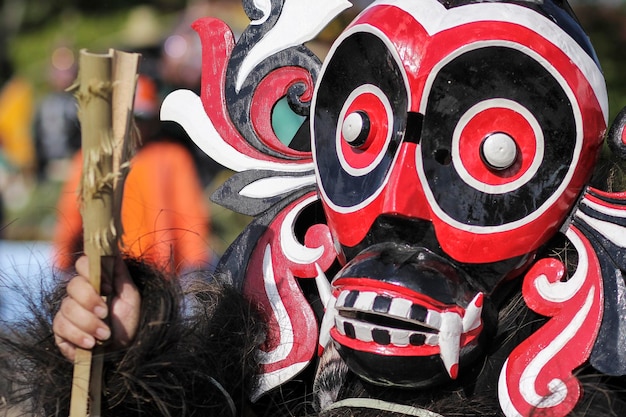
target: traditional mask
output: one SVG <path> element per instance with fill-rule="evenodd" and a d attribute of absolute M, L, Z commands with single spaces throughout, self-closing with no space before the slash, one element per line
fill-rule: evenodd
<path fill-rule="evenodd" d="M 502 284 L 524 273 L 524 298 L 531 309 L 552 319 L 508 357 L 500 377 L 500 401 L 507 416 L 527 415 L 536 408 L 549 408 L 553 417 L 565 416 L 577 402 L 581 390 L 571 371 L 589 359 L 605 374 L 609 367 L 599 353 L 625 327 L 622 301 L 604 295 L 625 284 L 614 276 L 624 266 L 606 254 L 622 253 L 626 239 L 608 230 L 623 219 L 623 197 L 586 189 L 607 125 L 607 98 L 602 75 L 591 45 L 566 3 L 551 1 L 492 2 L 417 0 L 379 0 L 359 15 L 334 43 L 323 65 L 302 45 L 350 4 L 343 0 L 297 1 L 248 1 L 243 4 L 252 21 L 237 43 L 223 21 L 203 18 L 194 25 L 203 42 L 203 85 L 201 98 L 189 91 L 176 91 L 163 102 L 162 118 L 179 122 L 206 153 L 236 173 L 213 196 L 215 202 L 256 218 L 225 253 L 218 268 L 267 314 L 268 338 L 259 353 L 262 365 L 257 396 L 280 385 L 307 367 L 313 355 L 333 342 L 352 371 L 373 383 L 420 388 L 454 380 L 490 343 L 496 320 L 494 301 Z M 535 260 L 536 254 L 560 231 L 574 244 L 580 260 L 575 274 L 565 281 L 563 264 L 552 259 Z M 302 118 L 293 136 L 278 137 L 272 124 L 283 100 Z M 312 307 L 311 282 L 316 281 L 325 313 L 319 324 Z M 619 148 L 623 134 L 623 121 L 613 135 Z M 329 283 L 323 271 L 335 271 L 334 265 L 342 267 Z M 557 353 L 568 358 L 557 363 Z"/>
<path fill-rule="evenodd" d="M 473 354 L 485 323 L 480 318 L 484 300 L 503 279 L 516 272 L 558 231 L 589 177 L 605 131 L 606 92 L 595 54 L 573 16 L 552 2 L 514 4 L 463 2 L 445 6 L 437 1 L 406 1 L 378 2 L 363 12 L 337 40 L 324 64 L 314 98 L 312 128 L 318 187 L 335 243 L 348 260 L 365 249 L 369 255 L 359 255 L 333 282 L 338 298 L 339 321 L 332 333 L 346 359 L 366 378 L 381 383 L 423 385 L 442 375 L 441 363 L 451 378 L 456 378 L 460 356 Z M 385 249 L 366 249 L 379 242 L 387 242 Z"/>

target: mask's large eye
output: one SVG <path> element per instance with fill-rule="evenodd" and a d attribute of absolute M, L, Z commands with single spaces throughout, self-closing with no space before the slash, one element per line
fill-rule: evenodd
<path fill-rule="evenodd" d="M 582 137 L 577 133 L 576 116 L 580 109 L 572 107 L 575 102 L 565 82 L 549 64 L 525 51 L 506 46 L 488 46 L 458 53 L 433 71 L 424 117 L 421 145 L 424 177 L 428 184 L 427 192 L 435 202 L 434 209 L 443 220 L 466 227 L 507 225 L 537 215 L 558 199 L 569 181 L 582 145 Z"/>
<path fill-rule="evenodd" d="M 407 92 L 405 80 L 397 60 L 384 40 L 375 34 L 368 32 L 354 32 L 346 37 L 331 54 L 321 77 L 314 105 L 314 151 L 320 182 L 320 187 L 327 203 L 340 210 L 353 211 L 365 205 L 381 191 L 391 168 L 405 128 L 407 109 Z"/>

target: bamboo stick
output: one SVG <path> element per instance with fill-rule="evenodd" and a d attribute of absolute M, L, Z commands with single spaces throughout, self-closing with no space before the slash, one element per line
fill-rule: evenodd
<path fill-rule="evenodd" d="M 102 278 L 113 275 L 114 256 L 117 252 L 121 226 L 119 211 L 121 204 L 121 192 L 124 174 L 131 154 L 128 150 L 131 145 L 127 140 L 132 114 L 132 108 L 139 55 L 110 50 L 105 54 L 95 54 L 81 49 L 80 54 L 77 98 L 78 98 L 82 140 L 83 170 L 81 185 L 81 211 L 84 233 L 84 251 L 88 258 L 91 283 L 99 294 Z M 70 408 L 70 417 L 100 417 L 103 355 L 98 345 L 93 351 L 78 349 L 76 353 Z"/>
<path fill-rule="evenodd" d="M 114 177 L 114 191 L 115 213 L 120 213 L 122 199 L 123 183 L 129 168 L 129 162 L 139 145 L 140 137 L 134 124 L 133 111 L 133 106 L 136 89 L 138 68 L 139 64 L 140 54 L 114 51 L 113 74 L 115 81 L 113 88 L 113 104 L 112 108 L 114 149 L 113 158 L 113 170 L 119 174 Z M 123 226 L 120 221 L 122 217 L 118 215 L 114 217 L 118 240 L 123 235 Z"/>

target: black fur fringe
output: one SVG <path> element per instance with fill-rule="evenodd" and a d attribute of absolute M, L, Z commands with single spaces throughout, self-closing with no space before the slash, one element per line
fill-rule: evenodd
<path fill-rule="evenodd" d="M 292 392 L 285 388 L 273 393 L 254 405 L 247 404 L 256 371 L 255 349 L 263 341 L 264 325 L 238 291 L 216 280 L 178 280 L 165 276 L 139 261 L 127 260 L 129 268 L 143 295 L 140 330 L 134 342 L 128 349 L 106 353 L 102 413 L 102 417 L 151 416 L 181 417 L 200 416 L 231 416 L 231 402 L 236 408 L 234 415 L 243 416 L 253 409 L 256 416 L 381 417 L 398 417 L 398 413 L 357 407 L 341 408 L 315 413 L 310 410 L 312 375 L 301 374 L 293 383 L 299 387 Z M 64 293 L 63 284 L 48 289 L 42 284 L 42 292 L 35 294 L 24 292 L 30 308 L 29 316 L 6 326 L 0 336 L 0 387 L 4 381 L 6 388 L 0 392 L 0 410 L 4 401 L 20 410 L 18 415 L 50 417 L 68 416 L 73 365 L 62 357 L 54 343 L 51 324 Z M 484 359 L 455 384 L 427 391 L 403 390 L 370 385 L 349 372 L 335 381 L 340 398 L 370 397 L 393 403 L 410 405 L 432 411 L 447 417 L 503 417 L 497 398 L 498 377 L 502 364 L 513 348 L 539 328 L 545 319 L 530 311 L 521 298 L 518 288 L 513 288 L 500 307 L 498 332 L 490 342 Z M 584 367 L 576 373 L 583 386 L 583 398 L 571 415 L 575 417 L 626 416 L 626 378 L 602 376 L 589 367 Z"/>
<path fill-rule="evenodd" d="M 124 417 L 129 416 L 229 416 L 233 405 L 240 416 L 247 403 L 257 367 L 255 349 L 263 339 L 264 326 L 239 292 L 215 279 L 194 279 L 181 282 L 160 272 L 137 260 L 127 260 L 128 267 L 142 294 L 142 307 L 139 332 L 133 344 L 124 350 L 104 353 L 105 365 L 103 388 L 102 416 Z M 52 322 L 65 290 L 62 283 L 53 288 L 43 288 L 39 296 L 24 294 L 29 304 L 30 316 L 15 323 L 6 324 L 0 338 L 0 381 L 4 380 L 6 389 L 1 395 L 10 406 L 18 407 L 23 415 L 67 417 L 69 410 L 73 365 L 62 356 L 53 341 Z"/>

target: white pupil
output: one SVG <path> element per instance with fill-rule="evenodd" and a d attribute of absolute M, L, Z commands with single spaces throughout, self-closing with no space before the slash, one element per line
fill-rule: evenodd
<path fill-rule="evenodd" d="M 505 133 L 495 133 L 485 139 L 482 145 L 482 153 L 485 160 L 489 165 L 495 169 L 502 170 L 508 168 L 513 165 L 517 157 L 517 147 L 513 138 Z"/>
<path fill-rule="evenodd" d="M 353 112 L 347 116 L 344 120 L 342 128 L 342 134 L 345 140 L 349 143 L 353 143 L 359 136 L 363 128 L 364 123 L 363 118 L 361 114 L 357 112 Z"/>

